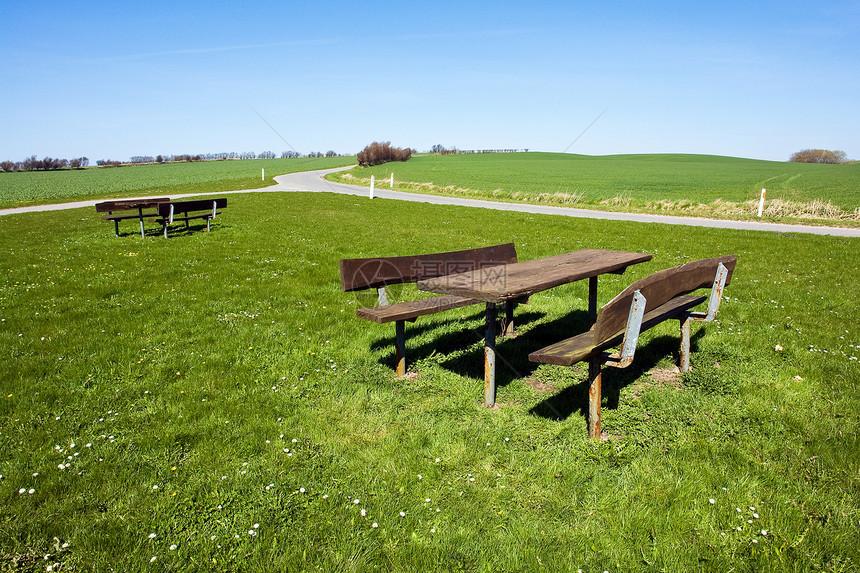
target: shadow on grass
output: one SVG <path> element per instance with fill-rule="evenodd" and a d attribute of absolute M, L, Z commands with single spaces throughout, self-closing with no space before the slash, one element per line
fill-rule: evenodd
<path fill-rule="evenodd" d="M 441 329 L 455 321 L 440 324 L 407 325 L 407 366 L 430 356 L 438 356 L 437 364 L 460 376 L 484 380 L 484 308 L 476 305 L 470 314 L 457 320 L 464 327 L 454 332 L 443 333 L 417 346 L 409 342 L 432 330 Z M 586 330 L 587 311 L 575 311 L 549 323 L 533 324 L 545 317 L 544 313 L 517 310 L 514 315 L 515 327 L 519 330 L 529 326 L 527 332 L 511 338 L 496 336 L 496 384 L 500 389 L 511 382 L 530 376 L 538 366 L 528 360 L 528 353 Z M 392 367 L 395 361 L 393 327 L 391 325 L 389 335 L 372 343 L 371 349 L 388 351 L 380 358 L 380 363 Z M 501 332 L 501 324 L 497 322 L 497 332 Z"/>
<path fill-rule="evenodd" d="M 633 363 L 626 368 L 603 367 L 602 372 L 602 382 L 601 389 L 603 401 L 603 408 L 618 409 L 622 389 L 636 381 L 640 377 L 654 368 L 667 356 L 671 356 L 674 364 L 679 364 L 679 350 L 680 342 L 677 336 L 665 335 L 653 339 L 646 344 L 637 348 Z M 563 421 L 577 412 L 587 420 L 588 414 L 588 382 L 584 381 L 570 386 L 537 404 L 530 410 L 530 414 L 553 420 Z M 698 348 L 697 341 L 704 335 L 704 329 L 698 329 L 691 337 L 691 356 Z M 587 362 L 581 362 L 578 366 L 587 371 Z"/>
<path fill-rule="evenodd" d="M 476 305 L 466 315 L 441 323 L 406 323 L 406 351 L 407 367 L 433 355 L 441 358 L 437 362 L 443 367 L 463 376 L 483 379 L 483 348 L 485 313 L 483 306 Z M 383 325 L 388 327 L 388 336 L 378 339 L 371 344 L 371 351 L 386 350 L 385 354 L 381 356 L 379 362 L 387 366 L 393 367 L 395 362 L 393 325 Z M 506 339 L 498 337 L 497 342 L 497 376 L 503 370 L 503 366 L 506 362 L 504 352 L 515 356 L 523 353 L 515 348 L 518 338 Z M 545 314 L 534 312 L 515 312 L 515 324 L 520 326 L 533 323 L 543 318 Z M 427 341 L 416 345 L 415 340 L 432 331 L 441 331 L 455 322 L 461 327 L 454 331 L 444 332 Z M 508 381 L 517 377 L 513 371 L 505 378 Z M 497 332 L 501 331 L 501 324 L 497 321 Z M 528 350 L 524 354 L 527 363 Z M 456 355 L 449 359 L 447 355 Z"/>
<path fill-rule="evenodd" d="M 210 227 L 210 231 L 207 231 L 207 226 L 205 222 L 199 223 L 200 222 L 192 223 L 187 227 L 182 223 L 175 223 L 171 226 L 168 226 L 168 238 L 172 238 L 192 235 L 200 232 L 204 233 L 217 231 L 219 227 L 227 227 L 213 220 Z M 162 227 L 154 222 L 144 227 L 144 237 L 164 238 L 164 231 Z M 139 225 L 132 232 L 121 228 L 118 238 L 129 236 L 140 236 L 140 229 Z"/>

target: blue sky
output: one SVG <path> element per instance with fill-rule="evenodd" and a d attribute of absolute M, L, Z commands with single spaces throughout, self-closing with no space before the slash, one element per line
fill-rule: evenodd
<path fill-rule="evenodd" d="M 353 153 L 376 139 L 425 151 L 435 144 L 464 149 L 515 148 L 600 155 L 622 153 L 698 153 L 781 160 L 800 149 L 812 147 L 844 150 L 852 159 L 860 157 L 860 2 L 728 1 L 717 3 L 667 2 L 362 2 L 202 3 L 173 1 L 138 3 L 10 2 L 0 18 L 0 159 L 21 160 L 30 155 L 125 160 L 134 155 L 294 150 Z"/>

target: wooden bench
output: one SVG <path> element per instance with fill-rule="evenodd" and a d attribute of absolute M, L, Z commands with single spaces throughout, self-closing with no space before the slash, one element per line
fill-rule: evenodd
<path fill-rule="evenodd" d="M 405 321 L 414 322 L 418 317 L 470 305 L 483 303 L 479 300 L 453 295 L 438 296 L 412 301 L 397 302 L 389 304 L 386 286 L 416 282 L 423 279 L 439 277 L 486 267 L 508 264 L 517 262 L 515 246 L 512 242 L 502 245 L 442 253 L 405 256 L 341 259 L 340 264 L 341 287 L 344 292 L 377 289 L 379 306 L 356 309 L 357 316 L 381 324 L 395 321 L 396 374 L 401 378 L 406 372 L 405 345 Z M 513 302 L 508 306 L 507 323 L 512 324 Z"/>
<path fill-rule="evenodd" d="M 596 321 L 589 331 L 549 346 L 530 354 L 529 359 L 534 362 L 570 366 L 582 361 L 588 361 L 589 401 L 588 429 L 590 438 L 600 437 L 601 365 L 623 368 L 632 363 L 640 332 L 648 329 L 666 320 L 675 319 L 680 322 L 680 368 L 683 373 L 689 370 L 690 339 L 690 321 L 712 321 L 718 310 L 724 287 L 729 284 L 736 264 L 736 255 L 705 259 L 661 271 L 635 282 L 599 310 Z M 691 294 L 694 291 L 711 285 L 710 298 Z M 709 299 L 708 310 L 704 313 L 690 310 Z M 607 351 L 621 344 L 620 352 L 612 353 Z"/>
<path fill-rule="evenodd" d="M 140 223 L 141 236 L 144 237 L 144 218 L 157 216 L 157 212 L 152 212 L 144 213 L 144 210 L 157 208 L 160 203 L 169 202 L 170 198 L 155 198 L 124 200 L 108 201 L 97 203 L 95 206 L 97 213 L 108 213 L 100 219 L 115 222 L 115 234 L 119 237 L 119 221 L 129 219 L 139 219 Z M 133 210 L 135 214 L 126 213 Z"/>
<path fill-rule="evenodd" d="M 207 231 L 210 231 L 210 221 L 222 213 L 217 209 L 224 209 L 228 203 L 226 197 L 217 199 L 207 199 L 180 201 L 174 201 L 158 204 L 157 209 L 158 218 L 152 221 L 162 224 L 164 236 L 166 239 L 168 226 L 178 221 L 184 221 L 187 229 L 190 220 L 199 219 L 206 220 Z"/>

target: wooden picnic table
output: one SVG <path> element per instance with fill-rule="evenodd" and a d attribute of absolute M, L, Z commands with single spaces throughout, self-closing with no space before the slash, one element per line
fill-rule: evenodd
<path fill-rule="evenodd" d="M 462 296 L 485 301 L 486 306 L 485 361 L 485 404 L 491 407 L 495 402 L 496 387 L 495 374 L 495 325 L 497 314 L 496 304 L 506 303 L 509 332 L 511 330 L 513 303 L 550 288 L 588 278 L 589 284 L 588 318 L 589 326 L 597 319 L 597 279 L 599 275 L 609 273 L 622 275 L 629 266 L 650 260 L 653 256 L 648 254 L 596 249 L 583 249 L 577 251 L 533 260 L 481 268 L 471 271 L 423 280 L 417 283 L 418 289 L 430 292 Z"/>
<path fill-rule="evenodd" d="M 97 213 L 109 213 L 101 218 L 104 220 L 113 221 L 115 224 L 115 234 L 119 237 L 118 224 L 120 220 L 133 219 L 139 219 L 140 224 L 141 236 L 145 238 L 144 229 L 144 218 L 154 216 L 158 213 L 144 213 L 145 209 L 157 208 L 159 204 L 171 201 L 166 197 L 160 198 L 147 198 L 124 200 L 114 200 L 97 203 L 95 206 Z M 118 211 L 137 211 L 137 215 L 131 214 L 114 214 Z"/>

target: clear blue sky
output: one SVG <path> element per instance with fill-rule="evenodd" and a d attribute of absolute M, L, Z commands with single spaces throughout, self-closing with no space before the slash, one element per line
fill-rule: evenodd
<path fill-rule="evenodd" d="M 726 0 L 718 3 L 670 2 L 381 2 L 173 2 L 11 2 L 2 9 L 0 28 L 0 159 L 21 160 L 28 156 L 127 160 L 132 155 L 289 150 L 353 153 L 376 139 L 425 151 L 435 144 L 462 148 L 516 148 L 589 154 L 681 152 L 786 160 L 793 151 L 811 147 L 843 150 L 852 158 L 860 158 L 860 1 L 821 2 Z"/>

